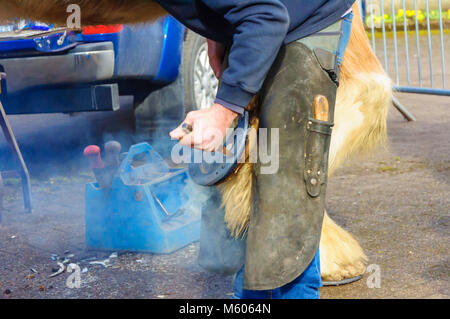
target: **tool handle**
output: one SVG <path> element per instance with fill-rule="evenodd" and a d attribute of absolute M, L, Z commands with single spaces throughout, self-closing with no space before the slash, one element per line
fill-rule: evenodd
<path fill-rule="evenodd" d="M 105 147 L 105 153 L 110 154 L 119 155 L 122 149 L 122 145 L 119 142 L 115 141 L 110 141 L 106 143 L 105 144 L 104 149 Z"/>
<path fill-rule="evenodd" d="M 118 167 L 120 164 L 119 156 L 122 149 L 122 145 L 119 142 L 115 141 L 110 141 L 106 143 L 105 143 L 104 147 L 105 153 L 105 162 L 106 166 L 114 166 Z"/>
<path fill-rule="evenodd" d="M 316 95 L 314 99 L 314 118 L 317 120 L 324 121 L 328 122 L 329 118 L 329 105 L 328 101 L 326 97 L 322 95 Z"/>
<path fill-rule="evenodd" d="M 90 162 L 92 170 L 93 169 L 97 169 L 104 168 L 104 164 L 101 158 L 100 152 L 100 148 L 96 145 L 90 145 L 84 149 L 84 156 L 88 158 Z"/>
<path fill-rule="evenodd" d="M 187 134 L 189 134 L 193 132 L 193 128 L 190 124 L 184 123 L 182 125 L 182 130 Z M 228 156 L 232 156 L 232 153 L 225 147 L 227 146 L 223 146 L 222 149 L 217 150 L 220 151 L 225 155 Z"/>

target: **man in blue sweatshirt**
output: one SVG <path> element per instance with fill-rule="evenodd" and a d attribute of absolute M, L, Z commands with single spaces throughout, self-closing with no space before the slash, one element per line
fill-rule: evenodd
<path fill-rule="evenodd" d="M 353 0 L 156 0 L 159 4 L 186 26 L 208 39 L 211 64 L 215 73 L 221 80 L 215 103 L 209 109 L 190 112 L 183 123 L 191 125 L 193 129 L 192 133 L 185 132 L 181 126 L 171 132 L 171 136 L 185 145 L 209 151 L 219 149 L 211 129 L 218 130 L 223 136 L 236 118 L 243 113 L 254 96 L 258 95 L 260 127 L 268 129 L 268 141 L 271 142 L 271 129 L 279 129 L 279 170 L 274 174 L 261 174 L 259 161 L 254 167 L 253 204 L 246 245 L 245 267 L 235 276 L 235 298 L 318 298 L 321 282 L 318 250 L 324 211 L 329 149 L 340 63 L 350 34 Z M 329 118 L 320 120 L 314 117 L 313 102 L 316 96 L 324 96 L 329 102 Z M 228 53 L 228 67 L 222 70 L 222 62 L 226 49 Z"/>

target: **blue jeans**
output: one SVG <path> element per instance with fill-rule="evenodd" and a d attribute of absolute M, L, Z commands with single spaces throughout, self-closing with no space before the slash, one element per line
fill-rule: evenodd
<path fill-rule="evenodd" d="M 247 290 L 243 289 L 244 267 L 237 274 L 234 283 L 234 299 L 319 299 L 320 297 L 319 289 L 322 285 L 320 270 L 320 260 L 319 253 L 318 251 L 313 260 L 307 268 L 298 278 L 282 287 L 270 290 Z"/>

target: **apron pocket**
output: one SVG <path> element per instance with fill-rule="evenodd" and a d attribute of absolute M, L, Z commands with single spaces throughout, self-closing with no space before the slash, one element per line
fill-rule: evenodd
<path fill-rule="evenodd" d="M 321 121 L 314 119 L 309 119 L 307 125 L 307 131 L 305 152 L 304 156 L 305 160 L 304 178 L 308 194 L 314 198 L 320 196 L 322 185 L 327 182 L 329 149 L 333 124 L 328 122 Z"/>

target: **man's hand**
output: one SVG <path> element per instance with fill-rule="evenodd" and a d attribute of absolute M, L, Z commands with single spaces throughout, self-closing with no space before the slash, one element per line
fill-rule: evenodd
<path fill-rule="evenodd" d="M 178 139 L 182 145 L 188 146 L 211 152 L 216 151 L 222 148 L 227 129 L 230 128 L 234 120 L 238 114 L 226 108 L 219 104 L 214 104 L 211 108 L 190 112 L 189 112 L 184 122 L 177 128 L 170 133 L 171 139 Z M 181 126 L 186 123 L 192 126 L 193 131 L 190 133 L 185 132 Z"/>
<path fill-rule="evenodd" d="M 182 145 L 188 146 L 199 149 L 212 152 L 222 149 L 224 139 L 226 135 L 226 130 L 231 127 L 232 123 L 238 114 L 226 108 L 219 104 L 215 104 L 208 109 L 189 112 L 184 122 L 176 129 L 169 134 L 174 139 L 178 139 Z M 216 77 L 219 79 L 223 73 L 222 66 L 225 53 L 225 47 L 223 44 L 207 39 L 208 47 L 208 53 L 210 65 Z M 191 134 L 183 130 L 183 124 L 189 124 L 192 128 Z"/>
<path fill-rule="evenodd" d="M 207 39 L 208 49 L 208 53 L 210 65 L 217 79 L 221 78 L 222 72 L 223 72 L 222 67 L 225 51 L 225 47 L 223 44 Z"/>

